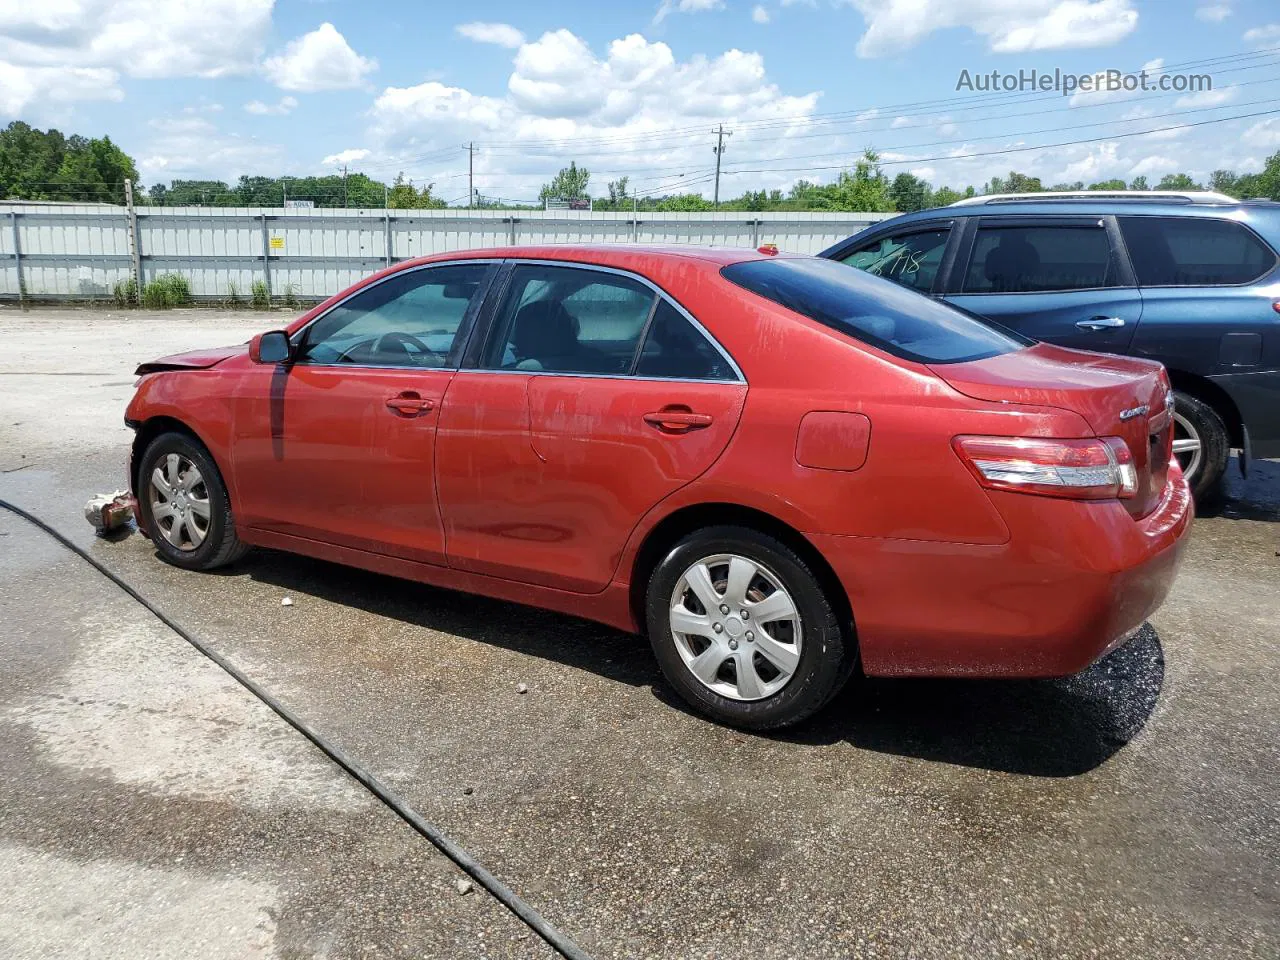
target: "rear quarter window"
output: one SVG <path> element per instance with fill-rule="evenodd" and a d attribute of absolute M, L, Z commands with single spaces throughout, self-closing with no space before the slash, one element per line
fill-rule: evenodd
<path fill-rule="evenodd" d="M 1261 239 L 1241 224 L 1228 220 L 1208 218 L 1148 217 L 1129 216 L 1117 218 L 1140 286 L 1219 286 L 1247 284 L 1260 278 L 1276 266 L 1276 255 Z"/>
<path fill-rule="evenodd" d="M 731 282 L 808 318 L 905 359 L 926 363 L 964 362 L 1009 353 L 1033 342 L 929 297 L 835 261 L 813 258 L 787 258 L 747 261 L 724 267 L 721 274 Z"/>

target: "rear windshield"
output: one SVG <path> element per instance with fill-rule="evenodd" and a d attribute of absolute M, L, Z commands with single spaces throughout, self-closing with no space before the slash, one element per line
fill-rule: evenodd
<path fill-rule="evenodd" d="M 838 262 L 823 259 L 787 258 L 746 261 L 725 267 L 721 274 L 732 282 L 804 316 L 905 359 L 926 363 L 962 362 L 1010 353 L 1033 342 L 929 297 Z"/>

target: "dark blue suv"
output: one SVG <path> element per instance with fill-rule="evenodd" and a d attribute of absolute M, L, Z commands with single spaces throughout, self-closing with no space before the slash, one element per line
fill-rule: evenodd
<path fill-rule="evenodd" d="M 1246 470 L 1249 456 L 1280 458 L 1280 203 L 1238 200 L 1213 193 L 1088 193 L 979 196 L 948 207 L 910 213 L 878 224 L 820 254 L 940 298 L 1031 337 L 1069 347 L 1159 359 L 1167 367 L 1176 395 L 1175 451 L 1197 496 L 1209 491 L 1222 476 L 1232 449 L 1242 450 L 1241 467 Z"/>

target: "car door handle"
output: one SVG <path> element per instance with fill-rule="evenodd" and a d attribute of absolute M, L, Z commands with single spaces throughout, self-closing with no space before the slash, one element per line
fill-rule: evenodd
<path fill-rule="evenodd" d="M 385 404 L 387 408 L 400 415 L 408 417 L 417 416 L 431 411 L 436 403 L 432 400 L 423 398 L 416 393 L 406 392 L 387 399 Z"/>
<path fill-rule="evenodd" d="M 713 419 L 711 415 L 693 412 L 685 408 L 672 408 L 645 414 L 643 418 L 645 422 L 665 432 L 674 433 L 683 433 L 695 429 L 703 428 L 712 424 Z"/>
<path fill-rule="evenodd" d="M 1085 320 L 1077 321 L 1076 326 L 1083 330 L 1095 331 L 1112 328 L 1120 328 L 1126 326 L 1126 321 L 1118 317 L 1110 317 L 1098 316 Z"/>

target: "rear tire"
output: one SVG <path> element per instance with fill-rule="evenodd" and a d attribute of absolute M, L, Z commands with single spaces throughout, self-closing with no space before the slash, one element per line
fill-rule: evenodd
<path fill-rule="evenodd" d="M 1218 488 L 1228 463 L 1231 449 L 1230 435 L 1224 421 L 1213 407 L 1194 396 L 1175 390 L 1175 455 L 1183 466 L 1194 497 L 1198 501 L 1211 497 Z"/>
<path fill-rule="evenodd" d="M 141 459 L 136 493 L 138 506 L 150 537 L 161 557 L 170 564 L 189 570 L 210 570 L 238 560 L 248 549 L 237 537 L 226 487 L 212 458 L 200 443 L 185 433 L 167 432 L 157 437 L 148 445 Z"/>
<path fill-rule="evenodd" d="M 777 729 L 802 722 L 826 705 L 841 689 L 855 666 L 855 643 L 843 628 L 835 606 L 824 593 L 821 582 L 802 558 L 780 541 L 747 527 L 715 526 L 696 531 L 679 542 L 655 568 L 647 588 L 646 617 L 649 638 L 666 679 L 696 710 L 721 723 L 751 730 Z"/>

